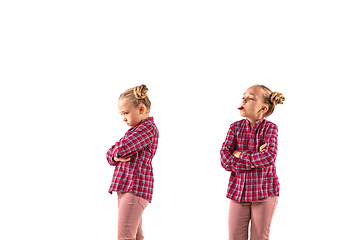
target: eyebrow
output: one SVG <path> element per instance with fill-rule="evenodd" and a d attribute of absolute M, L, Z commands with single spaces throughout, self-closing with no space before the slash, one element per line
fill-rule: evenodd
<path fill-rule="evenodd" d="M 249 95 L 257 96 L 255 94 L 249 93 Z M 242 94 L 245 95 L 245 94 L 246 93 Z"/>

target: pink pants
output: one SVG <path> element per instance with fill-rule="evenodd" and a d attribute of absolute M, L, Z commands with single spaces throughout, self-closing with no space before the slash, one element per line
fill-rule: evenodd
<path fill-rule="evenodd" d="M 274 195 L 257 201 L 249 202 L 242 202 L 240 203 L 232 200 L 230 201 L 229 218 L 228 222 L 229 226 L 229 240 L 248 240 L 248 232 L 249 222 L 251 218 L 251 231 L 250 240 L 268 240 L 269 238 L 271 221 L 277 205 L 277 196 Z"/>
<path fill-rule="evenodd" d="M 144 240 L 142 229 L 142 213 L 149 203 L 148 201 L 140 197 L 128 192 L 122 192 L 118 191 L 118 212 L 119 210 L 118 219 L 118 240 Z"/>

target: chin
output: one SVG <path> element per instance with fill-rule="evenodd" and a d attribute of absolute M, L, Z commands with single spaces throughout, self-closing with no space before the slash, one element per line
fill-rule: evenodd
<path fill-rule="evenodd" d="M 140 124 L 129 123 L 131 124 L 127 124 L 132 128 L 134 128 Z"/>

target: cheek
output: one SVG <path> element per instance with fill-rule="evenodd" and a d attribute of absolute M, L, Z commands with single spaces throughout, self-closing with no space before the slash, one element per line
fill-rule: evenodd
<path fill-rule="evenodd" d="M 130 122 L 134 121 L 134 116 L 132 115 L 130 115 L 128 119 Z"/>
<path fill-rule="evenodd" d="M 252 113 L 256 112 L 256 108 L 255 104 L 251 104 L 248 109 L 250 114 L 251 113 Z"/>
<path fill-rule="evenodd" d="M 130 115 L 128 119 L 130 120 L 128 121 L 134 122 L 138 121 L 139 117 L 137 114 L 133 114 L 131 115 Z"/>

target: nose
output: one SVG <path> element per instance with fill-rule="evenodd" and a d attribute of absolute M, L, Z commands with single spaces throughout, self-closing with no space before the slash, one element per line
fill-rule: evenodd
<path fill-rule="evenodd" d="M 242 104 L 245 104 L 246 103 L 246 99 L 244 99 L 246 98 L 242 99 Z"/>
<path fill-rule="evenodd" d="M 123 121 L 125 121 L 126 123 L 127 120 L 125 116 L 123 119 Z"/>

